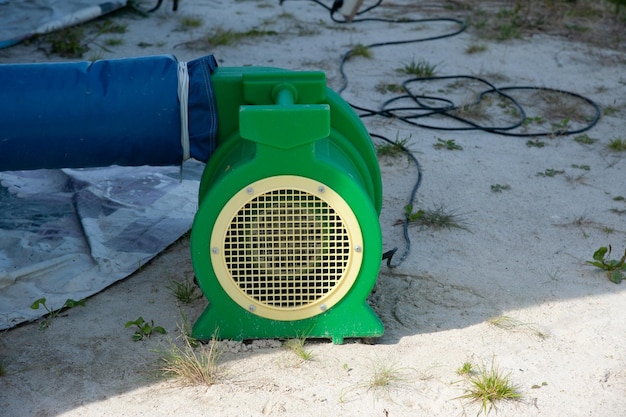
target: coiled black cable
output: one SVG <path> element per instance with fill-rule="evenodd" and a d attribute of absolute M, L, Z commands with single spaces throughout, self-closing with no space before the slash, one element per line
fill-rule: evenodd
<path fill-rule="evenodd" d="M 421 128 L 448 131 L 466 131 L 477 130 L 505 136 L 526 137 L 558 136 L 583 133 L 595 126 L 601 116 L 601 109 L 595 102 L 588 98 L 573 92 L 545 87 L 525 86 L 514 86 L 498 87 L 483 78 L 465 75 L 422 77 L 411 78 L 402 83 L 404 94 L 388 99 L 378 110 L 370 109 L 350 103 L 353 108 L 358 111 L 361 118 L 376 116 L 397 119 L 405 123 Z M 591 107 L 594 113 L 587 123 L 578 129 L 561 128 L 554 130 L 535 132 L 513 132 L 527 123 L 527 113 L 524 108 L 512 94 L 515 91 L 529 91 L 529 90 L 555 93 L 579 99 Z M 484 84 L 487 88 L 477 94 L 473 103 L 465 104 L 456 104 L 453 100 L 443 97 L 416 95 L 409 88 L 411 84 L 429 82 L 448 79 L 461 79 Z M 380 22 L 404 24 L 409 23 L 452 23 L 457 27 L 441 35 L 420 38 L 376 43 L 364 45 L 367 49 L 432 41 L 455 36 L 465 31 L 467 27 L 466 22 L 453 18 L 401 19 L 367 18 L 359 17 L 379 7 L 383 0 L 378 0 L 376 3 L 359 11 L 350 23 Z M 494 94 L 509 103 L 516 111 L 517 119 L 508 125 L 490 126 L 480 124 L 460 115 L 459 111 L 463 107 L 480 105 L 484 98 Z M 370 133 L 370 136 L 400 147 L 415 163 L 417 171 L 416 179 L 411 191 L 407 205 L 412 206 L 422 181 L 422 171 L 418 160 L 412 152 L 405 147 L 381 135 Z M 405 242 L 405 249 L 397 262 L 392 265 L 392 259 L 397 250 L 396 248 L 386 252 L 383 257 L 390 269 L 399 266 L 409 254 L 411 245 L 408 229 L 410 213 L 406 213 L 403 222 L 403 234 Z M 339 70 L 343 81 L 337 91 L 340 95 L 348 87 L 348 78 L 345 68 L 346 64 L 355 52 L 354 47 L 343 54 L 340 61 Z M 329 11 L 331 20 L 336 23 L 342 24 L 350 22 L 334 17 L 341 6 L 341 0 L 336 0 L 331 8 L 317 0 L 308 0 L 317 4 Z M 451 126 L 435 125 L 420 121 L 429 117 L 450 118 L 462 126 Z M 394 105 L 403 100 L 412 102 L 410 106 Z"/>

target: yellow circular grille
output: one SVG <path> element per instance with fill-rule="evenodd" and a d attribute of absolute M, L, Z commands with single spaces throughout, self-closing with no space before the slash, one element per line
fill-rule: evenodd
<path fill-rule="evenodd" d="M 343 221 L 333 208 L 316 196 L 297 189 L 278 189 L 257 196 L 240 209 L 231 221 L 224 240 L 224 254 L 226 265 L 233 279 L 243 292 L 260 303 L 273 307 L 284 308 L 299 307 L 316 301 L 331 291 L 342 278 L 350 257 L 350 239 Z"/>
<path fill-rule="evenodd" d="M 290 176 L 280 176 L 258 181 L 242 190 L 230 200 L 219 215 L 212 237 L 212 255 L 217 277 L 228 294 L 243 307 L 254 313 L 265 317 L 286 320 L 309 317 L 322 312 L 336 303 L 349 289 L 358 273 L 362 257 L 361 234 L 357 221 L 349 207 L 339 195 L 324 185 L 306 178 Z"/>

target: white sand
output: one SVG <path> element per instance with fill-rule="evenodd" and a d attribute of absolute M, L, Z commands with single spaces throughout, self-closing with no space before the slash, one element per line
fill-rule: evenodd
<path fill-rule="evenodd" d="M 376 344 L 308 342 L 314 359 L 302 361 L 278 341 L 256 341 L 252 344 L 226 343 L 221 362 L 228 374 L 214 386 L 183 387 L 158 378 L 153 371 L 159 355 L 155 352 L 169 337 L 158 335 L 147 341 L 133 342 L 123 323 L 141 316 L 167 328 L 168 336 L 175 339 L 181 318 L 176 301 L 166 287 L 170 280 L 193 276 L 187 241 L 180 241 L 140 272 L 57 317 L 45 332 L 35 322 L 0 334 L 0 355 L 7 374 L 0 378 L 0 416 L 255 416 L 262 415 L 337 416 L 474 416 L 481 405 L 459 398 L 470 385 L 456 370 L 465 362 L 499 368 L 522 392 L 522 401 L 498 404 L 499 416 L 622 416 L 626 410 L 626 284 L 614 285 L 599 270 L 585 263 L 598 247 L 611 244 L 616 258 L 626 247 L 625 202 L 612 199 L 626 195 L 626 154 L 607 150 L 609 139 L 626 136 L 626 62 L 623 51 L 606 50 L 558 38 L 540 35 L 501 43 L 485 41 L 485 52 L 469 55 L 463 51 L 476 40 L 469 32 L 449 39 L 374 50 L 374 59 L 355 58 L 345 67 L 350 82 L 343 96 L 355 104 L 375 108 L 392 95 L 376 92 L 376 84 L 403 81 L 394 69 L 421 58 L 438 65 L 438 75 L 481 75 L 498 85 L 528 85 L 569 90 L 621 111 L 602 118 L 588 135 L 598 141 L 590 145 L 579 144 L 570 136 L 542 139 L 544 148 L 526 146 L 527 140 L 480 132 L 446 132 L 416 128 L 400 122 L 375 117 L 364 120 L 371 132 L 406 139 L 423 167 L 424 179 L 414 206 L 424 209 L 439 207 L 457 213 L 470 231 L 409 228 L 413 248 L 405 262 L 392 271 L 383 266 L 370 302 L 385 324 L 385 334 Z M 367 22 L 337 29 L 323 9 L 309 2 L 213 1 L 187 0 L 176 14 L 165 6 L 149 19 L 119 16 L 115 21 L 129 25 L 123 44 L 103 53 L 91 47 L 102 58 L 172 53 L 186 61 L 213 52 L 222 66 L 255 65 L 326 71 L 330 87 L 340 87 L 339 59 L 352 44 L 435 35 L 446 25 L 400 25 Z M 384 205 L 381 221 L 385 249 L 403 245 L 400 219 L 415 177 L 415 168 L 404 156 L 380 158 L 384 187 Z M 239 45 L 219 47 L 198 44 L 195 50 L 180 44 L 201 38 L 219 26 L 243 31 L 255 27 L 276 30 L 280 35 L 243 40 Z M 0 51 L 0 62 L 52 61 L 32 43 Z M 383 390 L 370 386 L 376 368 L 395 369 L 396 380 Z M 204 26 L 182 32 L 180 16 L 199 16 Z M 191 322 L 204 309 L 205 300 L 181 307 Z M 456 141 L 464 150 L 449 151 L 432 147 L 438 138 Z M 511 317 L 512 329 L 493 326 L 487 320 L 499 316 Z M 398 17 L 401 9 L 390 7 L 375 12 Z M 548 169 L 565 172 L 550 177 L 536 175 Z M 490 187 L 497 184 L 511 186 L 497 194 Z M 152 43 L 153 47 L 139 48 L 138 42 Z M 575 168 L 571 164 L 590 166 L 588 171 Z"/>

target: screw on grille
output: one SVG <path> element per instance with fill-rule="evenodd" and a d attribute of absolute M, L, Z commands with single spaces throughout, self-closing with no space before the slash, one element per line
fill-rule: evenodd
<path fill-rule="evenodd" d="M 219 253 L 219 249 L 217 247 L 213 247 L 211 250 L 211 251 L 213 254 L 217 254 Z"/>
<path fill-rule="evenodd" d="M 320 193 L 324 193 L 325 192 L 325 188 L 324 186 L 320 186 L 319 185 L 318 190 Z"/>
<path fill-rule="evenodd" d="M 323 304 L 320 306 L 320 310 L 322 311 L 326 311 L 327 307 L 325 304 Z"/>
<path fill-rule="evenodd" d="M 257 308 L 253 305 L 251 305 L 248 307 L 249 311 L 254 312 L 256 309 Z"/>
<path fill-rule="evenodd" d="M 360 252 L 362 251 L 362 247 L 357 245 L 357 247 L 356 245 L 354 249 L 356 252 Z"/>
<path fill-rule="evenodd" d="M 246 190 L 246 191 L 248 194 L 252 194 L 254 191 L 255 190 L 251 187 L 248 187 Z"/>

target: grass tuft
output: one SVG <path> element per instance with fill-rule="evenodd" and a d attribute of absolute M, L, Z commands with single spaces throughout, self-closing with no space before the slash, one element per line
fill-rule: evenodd
<path fill-rule="evenodd" d="M 407 63 L 402 67 L 397 69 L 396 71 L 402 74 L 410 75 L 418 77 L 432 77 L 436 74 L 437 65 L 429 63 L 423 58 L 416 62 L 414 58 L 411 62 Z"/>
<path fill-rule="evenodd" d="M 306 337 L 301 337 L 297 338 L 289 339 L 283 344 L 292 352 L 297 356 L 304 361 L 308 361 L 313 360 L 314 356 L 313 352 L 309 349 L 305 348 L 306 341 Z"/>
<path fill-rule="evenodd" d="M 609 142 L 608 147 L 611 151 L 618 152 L 622 152 L 626 151 L 626 140 L 620 137 L 612 139 Z"/>
<path fill-rule="evenodd" d="M 365 45 L 359 43 L 354 46 L 346 55 L 346 59 L 351 59 L 351 58 L 359 56 L 365 58 L 370 59 L 374 56 L 373 55 L 370 49 Z"/>
<path fill-rule="evenodd" d="M 443 205 L 438 206 L 432 209 L 421 209 L 414 213 L 412 204 L 410 204 L 405 207 L 405 213 L 408 219 L 410 225 L 416 225 L 422 227 L 431 228 L 436 230 L 445 229 L 460 229 L 470 231 L 463 223 L 458 214 L 452 212 L 448 212 Z"/>
<path fill-rule="evenodd" d="M 161 356 L 160 360 L 159 371 L 166 377 L 173 378 L 178 381 L 183 385 L 190 386 L 201 385 L 210 386 L 215 384 L 222 380 L 226 374 L 225 369 L 218 363 L 221 353 L 218 349 L 219 343 L 215 338 L 211 339 L 209 343 L 205 345 L 201 345 L 194 349 L 190 342 L 187 338 L 183 338 L 184 345 L 180 346 L 171 341 L 170 347 L 166 351 L 160 352 Z"/>
<path fill-rule="evenodd" d="M 412 136 L 401 139 L 397 136 L 394 141 L 387 140 L 383 143 L 379 144 L 375 144 L 376 152 L 378 156 L 383 156 L 396 157 L 400 155 L 408 152 L 407 145 Z"/>
<path fill-rule="evenodd" d="M 474 367 L 474 365 L 470 362 L 469 361 L 465 361 L 456 371 L 457 375 L 462 376 L 468 376 L 474 373 L 475 372 Z"/>
<path fill-rule="evenodd" d="M 171 280 L 169 285 L 166 287 L 175 297 L 178 301 L 185 304 L 189 304 L 194 301 L 198 299 L 202 296 L 198 291 L 198 287 L 192 282 L 188 278 L 181 282 L 175 280 Z"/>
<path fill-rule="evenodd" d="M 407 379 L 403 376 L 403 368 L 400 367 L 395 363 L 376 362 L 372 364 L 372 374 L 370 379 L 364 384 L 368 390 L 374 390 L 388 394 L 391 388 Z"/>
<path fill-rule="evenodd" d="M 503 401 L 519 401 L 522 397 L 518 387 L 511 382 L 510 377 L 510 373 L 504 373 L 494 366 L 493 361 L 490 368 L 483 366 L 478 368 L 474 374 L 470 374 L 468 379 L 469 387 L 465 390 L 465 394 L 456 398 L 468 399 L 481 405 L 478 415 L 481 412 L 487 415 L 492 409 L 497 410 L 496 403 Z"/>
<path fill-rule="evenodd" d="M 507 316 L 502 315 L 500 316 L 492 317 L 487 320 L 487 323 L 493 326 L 501 329 L 514 331 L 521 330 L 527 331 L 542 339 L 544 339 L 549 336 L 543 331 L 536 326 L 530 323 L 526 323 L 514 318 Z"/>

